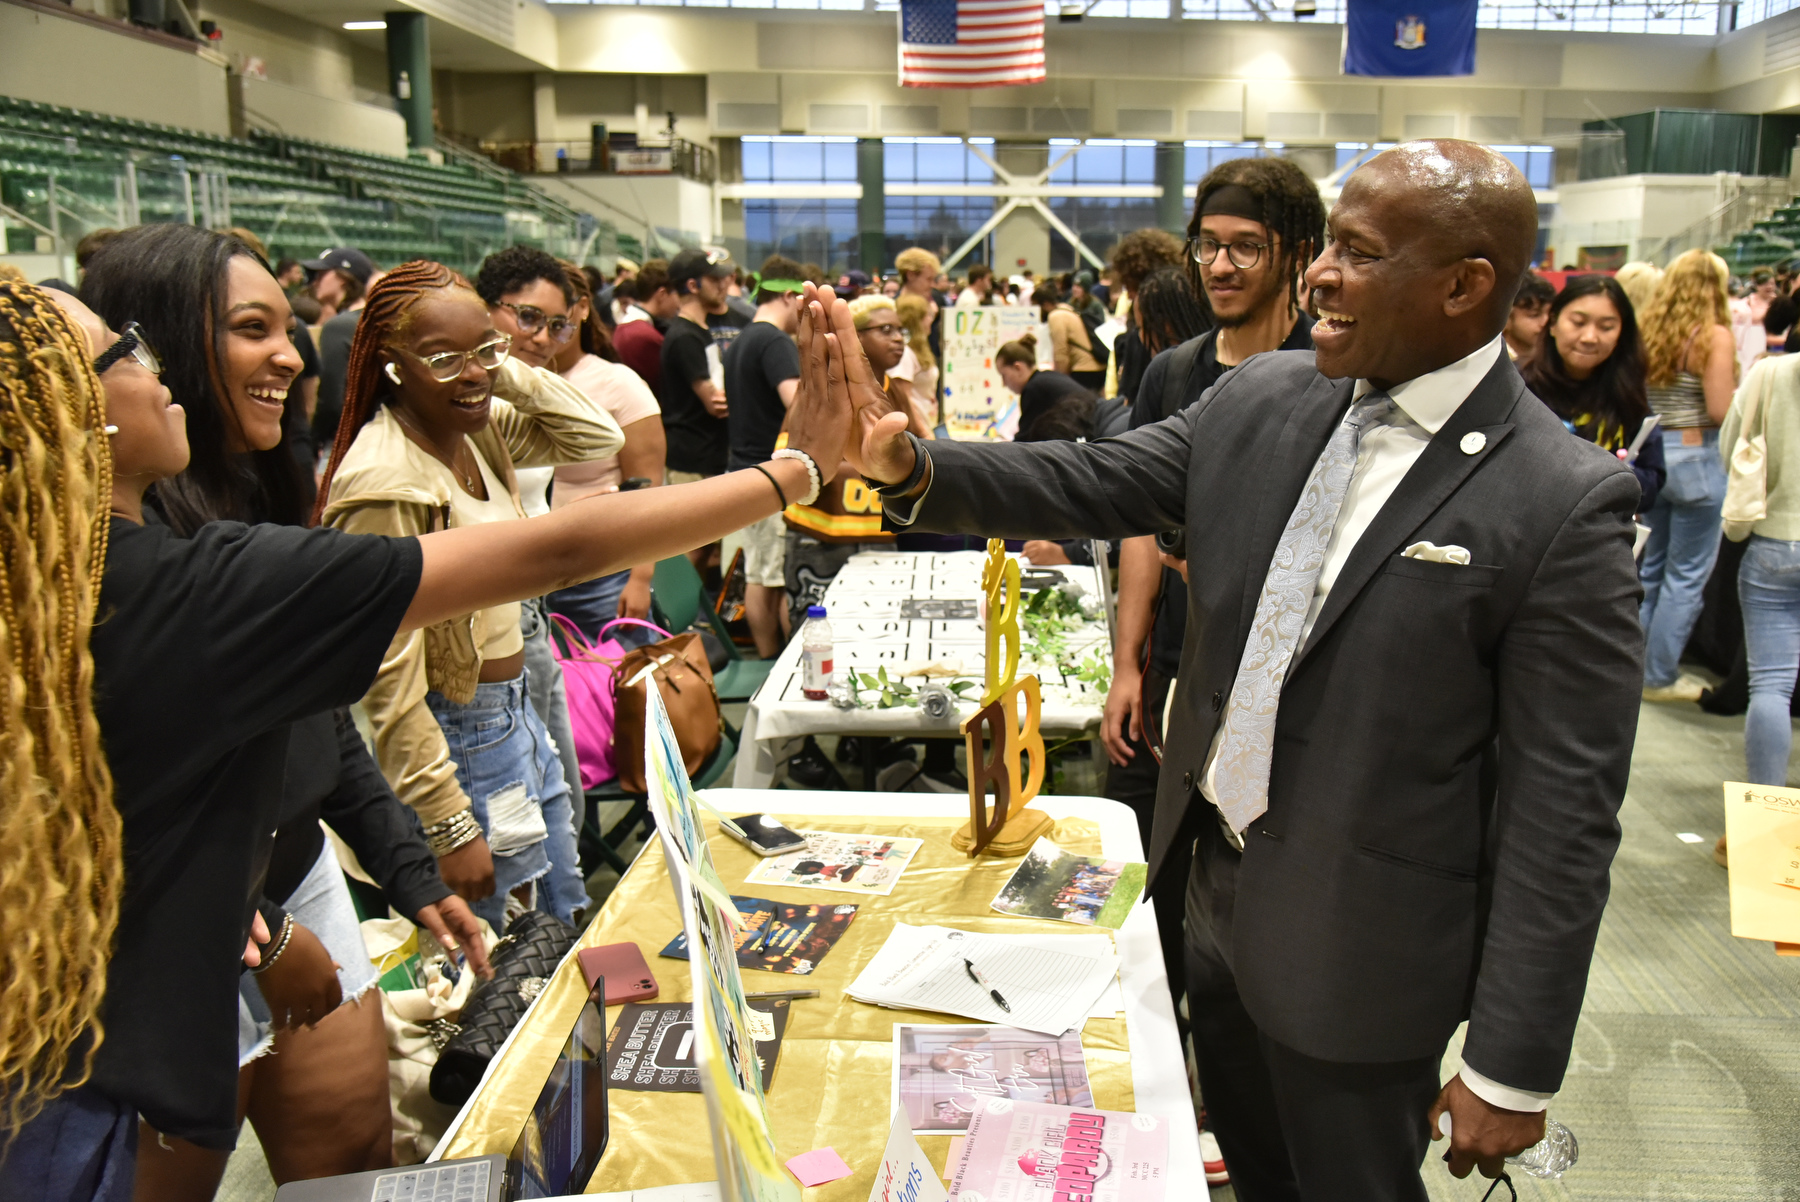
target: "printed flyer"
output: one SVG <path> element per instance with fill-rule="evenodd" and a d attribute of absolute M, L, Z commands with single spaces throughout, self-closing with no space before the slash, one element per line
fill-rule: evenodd
<path fill-rule="evenodd" d="M 745 922 L 733 935 L 739 968 L 802 975 L 813 973 L 824 956 L 846 932 L 859 907 L 852 904 L 794 904 L 736 895 L 731 898 Z M 663 957 L 688 960 L 687 938 L 684 931 L 659 953 Z"/>
<path fill-rule="evenodd" d="M 1128 917 L 1145 884 L 1147 867 L 1145 863 L 1080 856 L 1065 852 L 1049 841 L 1040 837 L 991 905 L 994 910 L 1014 916 L 1039 918 L 1118 929 Z"/>
<path fill-rule="evenodd" d="M 1092 1104 L 1092 1096 L 1078 1029 L 1057 1037 L 998 1025 L 895 1024 L 893 1080 L 894 1107 L 905 1111 L 915 1135 L 938 1135 L 964 1132 L 983 1101 L 993 1097 L 1068 1105 Z"/>
<path fill-rule="evenodd" d="M 985 1101 L 974 1116 L 951 1180 L 950 1198 L 959 1202 L 1050 1202 L 1079 1197 L 1096 1202 L 1163 1202 L 1167 1175 L 1168 1130 L 1166 1122 L 1153 1114 L 1115 1112 L 991 1098 Z"/>
<path fill-rule="evenodd" d="M 745 879 L 748 884 L 818 889 L 869 895 L 888 896 L 922 845 L 923 839 L 892 836 L 808 831 L 800 832 L 807 841 L 806 849 L 762 860 Z"/>

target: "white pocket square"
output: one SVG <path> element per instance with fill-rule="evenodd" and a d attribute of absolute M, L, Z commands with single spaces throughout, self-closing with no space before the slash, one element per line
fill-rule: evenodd
<path fill-rule="evenodd" d="M 1421 541 L 1407 547 L 1402 553 L 1402 557 L 1460 565 L 1470 565 L 1471 557 L 1467 549 L 1457 545 L 1439 546 L 1428 541 Z"/>

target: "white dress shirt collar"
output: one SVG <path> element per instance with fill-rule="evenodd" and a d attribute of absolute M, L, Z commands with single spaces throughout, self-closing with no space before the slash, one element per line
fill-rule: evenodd
<path fill-rule="evenodd" d="M 1497 335 L 1492 341 L 1460 360 L 1388 389 L 1388 394 L 1405 416 L 1433 436 L 1446 423 L 1497 361 L 1504 345 L 1503 338 Z M 1352 398 L 1359 399 L 1375 388 L 1368 379 L 1357 379 Z"/>

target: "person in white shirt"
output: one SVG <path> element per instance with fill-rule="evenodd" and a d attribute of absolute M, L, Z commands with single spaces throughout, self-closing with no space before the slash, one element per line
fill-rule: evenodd
<path fill-rule="evenodd" d="M 1544 1133 L 1543 1111 L 1563 1082 L 1604 903 L 1637 720 L 1643 649 L 1632 539 L 1640 486 L 1617 457 L 1568 433 L 1513 369 L 1500 336 L 1535 243 L 1538 210 L 1528 182 L 1505 158 L 1470 142 L 1403 142 L 1349 177 L 1328 221 L 1325 247 L 1307 270 L 1315 349 L 1251 357 L 1178 416 L 1099 443 L 974 444 L 915 441 L 852 372 L 866 438 L 851 456 L 897 527 L 1027 538 L 1178 536 L 1192 565 L 1186 638 L 1165 748 L 1149 857 L 1151 883 L 1171 871 L 1185 877 L 1188 999 L 1202 1091 L 1239 1198 L 1426 1202 L 1419 1170 L 1431 1140 L 1448 1138 L 1451 1173 L 1493 1176 Z M 1466 1019 L 1461 1070 L 1444 1083 L 1439 1068 L 1449 1039 Z"/>

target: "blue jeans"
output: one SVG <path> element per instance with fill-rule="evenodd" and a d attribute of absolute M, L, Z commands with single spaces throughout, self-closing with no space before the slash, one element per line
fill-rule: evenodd
<path fill-rule="evenodd" d="M 530 599 L 521 604 L 521 623 L 531 704 L 544 722 L 561 761 L 564 779 L 568 783 L 572 798 L 581 794 L 579 766 L 566 699 L 566 684 L 561 667 L 555 660 L 550 641 L 550 621 L 541 599 Z"/>
<path fill-rule="evenodd" d="M 618 602 L 631 573 L 627 570 L 591 580 L 550 594 L 544 599 L 547 612 L 560 614 L 569 619 L 591 640 L 597 640 L 600 628 L 617 617 Z"/>
<path fill-rule="evenodd" d="M 1749 783 L 1786 786 L 1792 737 L 1790 705 L 1800 667 L 1800 543 L 1751 536 L 1739 570 L 1739 591 L 1744 623 L 1750 698 L 1745 727 L 1746 776 Z"/>
<path fill-rule="evenodd" d="M 1706 430 L 1699 446 L 1682 446 L 1682 430 L 1663 434 L 1668 479 L 1645 520 L 1651 531 L 1641 562 L 1640 579 L 1645 593 L 1639 616 L 1646 635 L 1645 684 L 1660 688 L 1676 682 L 1682 652 L 1702 607 L 1702 593 L 1717 558 L 1721 533 L 1721 515 L 1727 476 L 1719 454 L 1717 430 Z"/>
<path fill-rule="evenodd" d="M 510 681 L 478 684 L 472 702 L 458 705 L 434 690 L 425 699 L 443 730 L 456 770 L 458 782 L 471 799 L 474 815 L 488 839 L 495 870 L 495 893 L 471 907 L 497 931 L 503 930 L 506 894 L 522 884 L 537 881 L 537 907 L 568 923 L 588 902 L 578 862 L 576 834 L 569 790 L 561 764 L 544 725 L 529 702 L 525 673 Z"/>
<path fill-rule="evenodd" d="M 16 1134 L 0 1167 L 0 1202 L 130 1202 L 133 1192 L 138 1122 L 135 1107 L 113 1100 L 90 1085 L 58 1095 Z"/>

